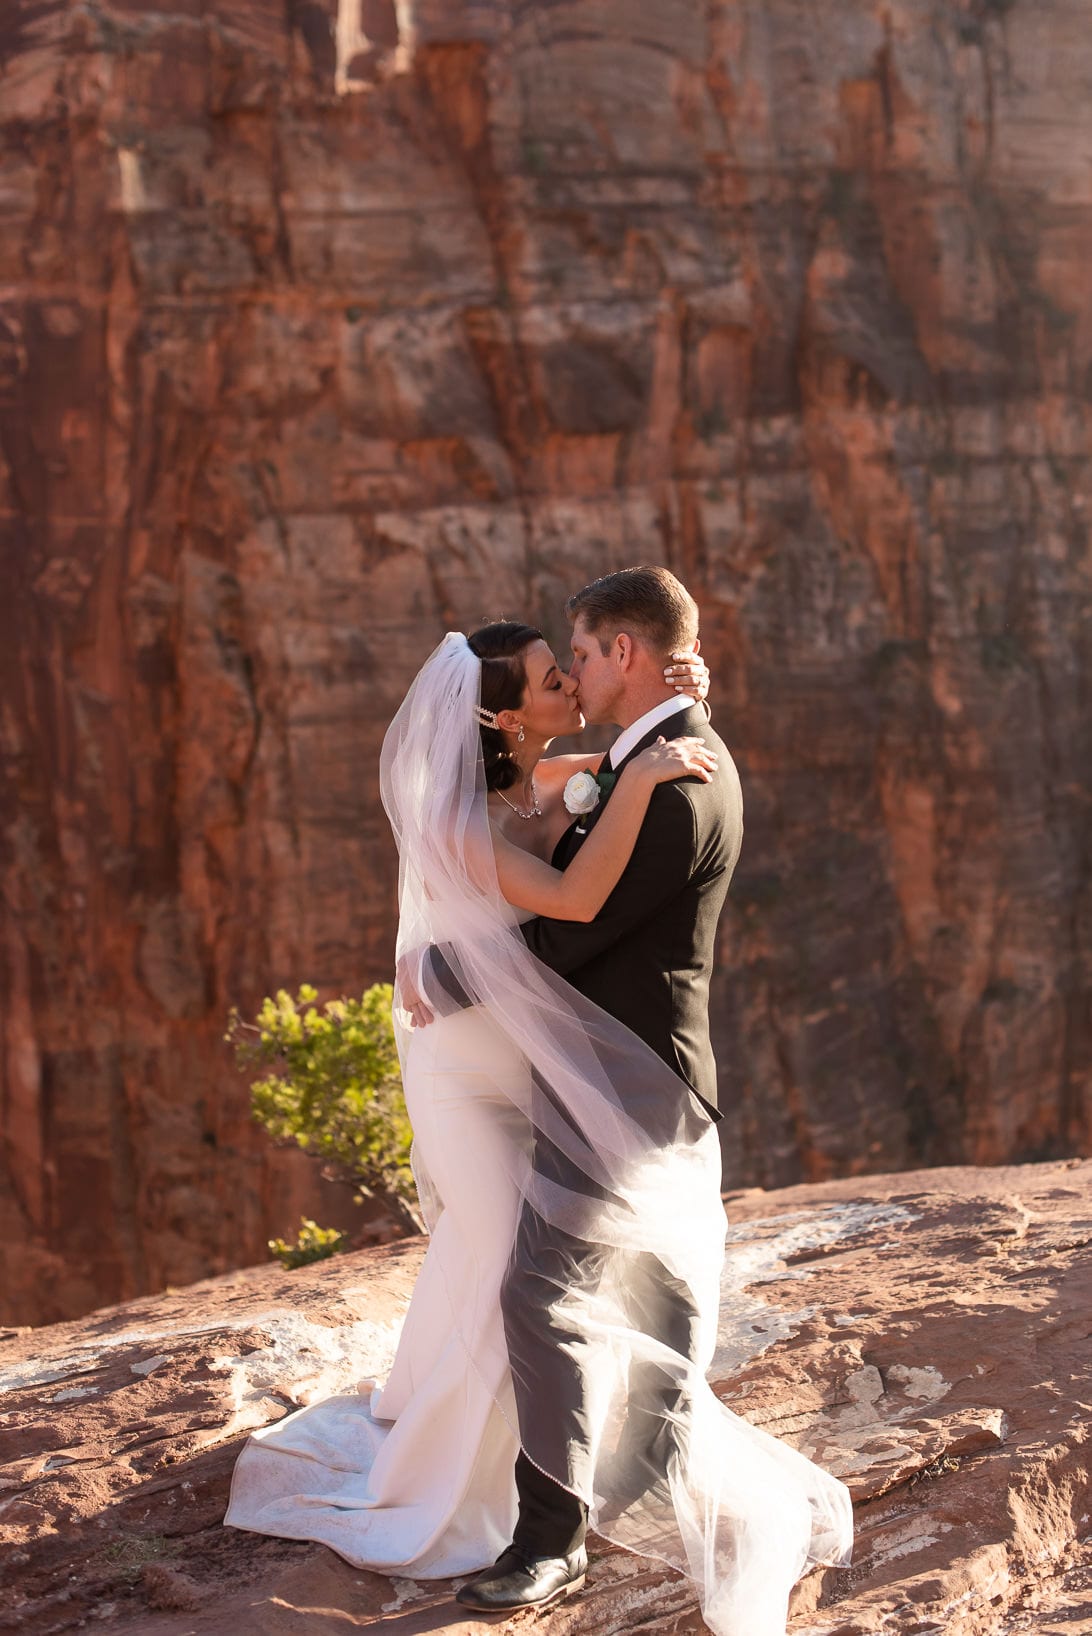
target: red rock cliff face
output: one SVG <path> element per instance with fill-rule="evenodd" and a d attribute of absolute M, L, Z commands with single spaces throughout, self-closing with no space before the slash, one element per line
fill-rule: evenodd
<path fill-rule="evenodd" d="M 1092 220 L 1092 41 L 1079 0 L 895 0 L 894 5 L 495 3 L 491 0 L 192 0 L 174 7 L 22 0 L 0 18 L 0 509 L 4 528 L 0 716 L 3 763 L 2 1299 L 8 1319 L 48 1320 L 250 1260 L 316 1196 L 311 1177 L 266 1153 L 220 1039 L 228 1007 L 303 978 L 340 993 L 390 974 L 395 865 L 374 774 L 381 733 L 419 662 L 445 628 L 503 612 L 532 616 L 561 640 L 563 594 L 602 570 L 643 559 L 670 563 L 700 598 L 719 725 L 744 775 L 748 836 L 724 924 L 714 1003 L 730 1182 L 770 1184 L 911 1165 L 1053 1155 L 1088 1141 L 1092 607 L 1088 547 Z"/>

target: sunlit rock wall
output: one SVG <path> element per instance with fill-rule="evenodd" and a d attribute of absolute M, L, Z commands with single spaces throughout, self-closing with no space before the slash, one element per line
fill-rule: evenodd
<path fill-rule="evenodd" d="M 1090 883 L 1089 399 L 1092 394 L 1092 38 L 1080 0 L 804 4 L 802 0 L 503 4 L 482 0 L 282 0 L 176 5 L 23 0 L 0 15 L 0 619 L 3 895 L 0 1300 L 8 1319 L 46 1320 L 254 1259 L 319 1196 L 312 1172 L 267 1153 L 221 1039 L 228 1007 L 303 978 L 338 993 L 390 975 L 395 862 L 376 787 L 376 749 L 409 679 L 443 629 L 502 613 L 528 615 L 564 641 L 563 594 L 613 565 L 666 561 L 698 595 L 719 727 L 745 781 L 747 839 L 723 926 L 714 1001 L 729 1182 L 776 1185 L 861 1170 L 1055 1155 L 1088 1143 Z"/>

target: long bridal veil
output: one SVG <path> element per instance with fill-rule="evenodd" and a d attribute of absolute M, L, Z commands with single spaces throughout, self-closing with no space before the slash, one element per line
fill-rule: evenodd
<path fill-rule="evenodd" d="M 720 1404 L 705 1378 L 716 1338 L 725 1220 L 720 1194 L 721 1155 L 715 1129 L 687 1086 L 641 1040 L 538 961 L 526 947 L 496 879 L 478 727 L 480 662 L 460 633 L 449 633 L 422 668 L 385 737 L 381 763 L 382 797 L 399 847 L 399 954 L 436 944 L 444 955 L 440 981 L 425 962 L 426 998 L 440 1017 L 478 1005 L 514 1048 L 526 1071 L 506 1071 L 494 1091 L 515 1106 L 533 1139 L 512 1149 L 524 1205 L 506 1275 L 506 1332 L 520 1443 L 530 1460 L 590 1505 L 592 1527 L 615 1543 L 671 1564 L 695 1580 L 706 1624 L 719 1636 L 783 1636 L 789 1591 L 810 1565 L 848 1563 L 852 1538 L 851 1500 L 843 1483 Z M 440 1207 L 432 1183 L 418 1167 L 425 1214 Z M 404 1062 L 410 1037 L 396 997 L 396 1032 Z"/>

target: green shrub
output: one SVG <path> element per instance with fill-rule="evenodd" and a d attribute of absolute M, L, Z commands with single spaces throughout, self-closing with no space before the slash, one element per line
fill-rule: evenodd
<path fill-rule="evenodd" d="M 302 1217 L 297 1240 L 294 1246 L 279 1238 L 268 1240 L 268 1247 L 284 1267 L 291 1270 L 330 1257 L 346 1247 L 346 1235 L 335 1228 L 322 1229 L 310 1218 Z"/>
<path fill-rule="evenodd" d="M 251 1083 L 252 1113 L 276 1141 L 292 1141 L 324 1162 L 327 1174 L 347 1179 L 357 1187 L 359 1196 L 377 1199 L 405 1232 L 421 1231 L 410 1161 L 411 1129 L 405 1105 L 391 1017 L 392 989 L 390 984 L 374 984 L 359 1000 L 342 998 L 317 1006 L 317 991 L 304 983 L 295 999 L 284 989 L 263 1000 L 254 1023 L 245 1022 L 233 1007 L 226 1036 L 240 1068 L 262 1067 L 269 1071 Z"/>

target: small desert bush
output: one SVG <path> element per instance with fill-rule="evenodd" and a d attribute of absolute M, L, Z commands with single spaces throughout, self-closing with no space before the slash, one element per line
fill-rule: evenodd
<path fill-rule="evenodd" d="M 346 1235 L 336 1228 L 321 1229 L 314 1220 L 303 1216 L 295 1245 L 291 1245 L 281 1238 L 269 1240 L 269 1248 L 284 1267 L 291 1270 L 330 1257 L 346 1247 Z"/>
<path fill-rule="evenodd" d="M 392 989 L 390 984 L 375 984 L 358 999 L 342 998 L 317 1005 L 317 990 L 304 983 L 295 997 L 283 989 L 264 999 L 253 1022 L 245 1022 L 236 1008 L 231 1012 L 226 1040 L 233 1046 L 238 1067 L 264 1070 L 251 1084 L 252 1114 L 275 1140 L 294 1143 L 323 1162 L 326 1174 L 351 1181 L 360 1197 L 376 1199 L 404 1232 L 421 1231 L 410 1161 L 411 1129 L 405 1105 L 391 1015 Z M 284 1254 L 296 1254 L 302 1247 L 303 1233 L 295 1250 L 285 1245 Z M 279 1256 L 284 1240 L 273 1240 L 270 1245 Z M 310 1224 L 315 1233 L 331 1232 Z"/>

